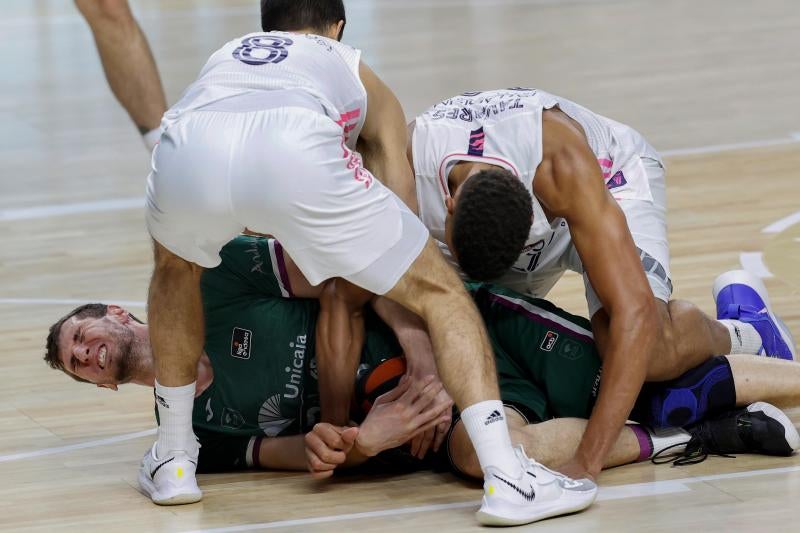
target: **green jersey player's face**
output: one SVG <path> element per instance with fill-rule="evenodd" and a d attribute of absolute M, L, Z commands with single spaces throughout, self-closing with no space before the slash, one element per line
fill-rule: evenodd
<path fill-rule="evenodd" d="M 87 317 L 79 319 L 73 316 L 62 325 L 58 341 L 59 355 L 65 371 L 89 382 L 114 388 L 118 384 L 128 382 L 130 370 L 136 364 L 134 359 L 143 355 L 136 347 L 143 348 L 147 343 L 136 342 L 136 335 L 133 328 L 134 321 L 130 314 L 122 308 L 110 305 L 107 314 L 100 318 Z"/>

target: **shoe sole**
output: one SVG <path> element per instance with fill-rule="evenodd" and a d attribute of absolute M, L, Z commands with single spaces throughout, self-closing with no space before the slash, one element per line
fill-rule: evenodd
<path fill-rule="evenodd" d="M 577 497 L 565 505 L 564 501 L 560 499 L 543 506 L 534 514 L 523 515 L 530 508 L 528 506 L 508 505 L 497 506 L 499 502 L 492 503 L 495 513 L 483 510 L 486 505 L 485 497 L 480 510 L 476 512 L 476 518 L 480 524 L 490 526 L 514 526 L 527 524 L 553 517 L 575 513 L 585 510 L 593 503 L 597 495 L 597 490 L 590 491 L 584 496 Z M 518 517 L 510 518 L 514 515 L 522 515 Z"/>
<path fill-rule="evenodd" d="M 792 451 L 797 451 L 800 446 L 800 435 L 792 422 L 782 410 L 766 402 L 757 402 L 747 406 L 747 411 L 752 413 L 761 412 L 778 422 L 784 427 L 786 441 Z"/>
<path fill-rule="evenodd" d="M 712 291 L 714 302 L 716 303 L 719 293 L 727 286 L 736 284 L 748 286 L 754 290 L 765 303 L 768 315 L 772 321 L 776 324 L 782 339 L 789 349 L 792 356 L 792 360 L 797 360 L 797 356 L 795 340 L 790 331 L 780 318 L 773 313 L 767 290 L 761 279 L 747 271 L 743 270 L 734 270 L 720 275 L 715 280 Z"/>
<path fill-rule="evenodd" d="M 202 499 L 202 492 L 198 490 L 198 492 L 188 492 L 175 494 L 169 497 L 164 497 L 159 493 L 151 479 L 144 473 L 140 469 L 138 479 L 141 490 L 156 504 L 165 506 L 195 503 Z"/>

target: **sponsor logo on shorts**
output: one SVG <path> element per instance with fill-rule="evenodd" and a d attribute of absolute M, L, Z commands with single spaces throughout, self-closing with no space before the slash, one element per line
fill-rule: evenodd
<path fill-rule="evenodd" d="M 540 346 L 541 350 L 548 352 L 552 351 L 552 350 L 556 343 L 558 339 L 559 335 L 555 332 L 551 331 L 547 331 L 547 332 Z"/>
<path fill-rule="evenodd" d="M 231 356 L 242 359 L 249 359 L 251 354 L 252 342 L 252 331 L 238 327 L 234 327 L 232 335 L 231 350 Z"/>
<path fill-rule="evenodd" d="M 627 182 L 622 171 L 617 171 L 609 180 L 607 183 L 607 188 L 610 190 L 627 184 Z"/>

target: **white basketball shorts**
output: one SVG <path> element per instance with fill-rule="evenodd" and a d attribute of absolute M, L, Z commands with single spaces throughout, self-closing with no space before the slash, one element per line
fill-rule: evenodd
<path fill-rule="evenodd" d="M 154 153 L 147 188 L 147 226 L 152 237 L 174 254 L 208 269 L 220 264 L 219 249 L 244 229 L 273 236 L 280 241 L 312 285 L 333 277 L 344 278 L 378 295 L 389 291 L 419 255 L 429 235 L 425 227 L 392 192 L 363 168 L 360 155 L 344 146 L 342 128 L 324 114 L 311 98 L 293 96 L 276 98 L 231 98 L 185 114 L 168 124 Z"/>

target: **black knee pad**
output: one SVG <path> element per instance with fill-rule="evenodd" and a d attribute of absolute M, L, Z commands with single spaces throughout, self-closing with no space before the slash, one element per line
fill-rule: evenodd
<path fill-rule="evenodd" d="M 645 383 L 631 414 L 632 420 L 654 427 L 682 427 L 735 407 L 736 397 L 733 377 L 728 360 L 723 356 L 716 356 L 672 381 Z"/>

